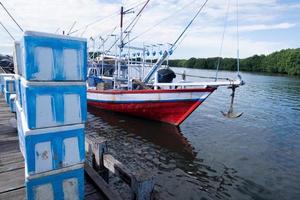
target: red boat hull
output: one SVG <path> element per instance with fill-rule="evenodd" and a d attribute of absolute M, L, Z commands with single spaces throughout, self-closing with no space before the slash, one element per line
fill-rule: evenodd
<path fill-rule="evenodd" d="M 178 126 L 216 89 L 212 88 L 208 88 L 204 89 L 200 89 L 164 90 L 156 90 L 134 91 L 110 91 L 112 92 L 104 91 L 98 91 L 88 90 L 88 105 L 94 107 L 103 109 L 122 113 L 130 115 L 149 119 L 164 122 Z"/>
<path fill-rule="evenodd" d="M 137 103 L 117 103 L 113 104 L 109 103 L 99 102 L 88 101 L 88 105 L 96 107 L 107 110 L 124 113 L 130 115 L 164 122 L 172 124 L 177 126 L 181 124 L 201 103 L 200 101 L 193 101 L 171 102 L 159 102 Z"/>

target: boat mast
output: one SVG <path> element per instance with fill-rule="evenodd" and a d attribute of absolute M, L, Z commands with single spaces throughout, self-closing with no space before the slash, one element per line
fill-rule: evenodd
<path fill-rule="evenodd" d="M 117 78 L 120 78 L 121 62 L 122 55 L 120 54 L 122 54 L 123 44 L 123 20 L 124 10 L 123 6 L 121 6 L 120 15 L 120 38 L 119 53 L 119 59 L 117 71 Z"/>

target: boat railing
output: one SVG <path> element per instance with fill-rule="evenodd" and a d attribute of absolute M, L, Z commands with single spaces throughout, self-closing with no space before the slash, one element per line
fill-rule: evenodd
<path fill-rule="evenodd" d="M 228 86 L 239 86 L 244 84 L 244 82 L 243 81 L 238 79 L 237 80 L 233 80 L 230 79 L 226 80 L 218 81 L 200 82 L 192 82 L 184 81 L 173 83 L 158 83 L 156 82 L 152 84 L 155 88 L 158 87 L 181 87 L 198 86 L 196 87 L 203 86 L 204 88 L 207 87 L 211 87 Z"/>

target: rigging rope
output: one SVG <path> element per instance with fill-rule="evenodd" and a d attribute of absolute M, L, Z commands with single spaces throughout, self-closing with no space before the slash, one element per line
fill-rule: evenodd
<path fill-rule="evenodd" d="M 1 21 L 0 23 L 1 25 L 4 29 L 15 42 L 15 39 L 12 35 L 2 23 Z"/>
<path fill-rule="evenodd" d="M 92 22 L 73 31 L 69 33 L 69 35 L 73 34 L 83 29 L 85 30 L 90 26 L 94 24 L 98 23 L 112 17 L 118 16 L 119 15 L 119 11 L 118 13 L 114 13 L 110 15 L 104 17 L 100 19 L 95 20 Z"/>
<path fill-rule="evenodd" d="M 132 21 L 126 28 L 124 32 L 126 32 L 126 31 L 128 32 L 123 39 L 124 39 L 129 36 L 129 34 L 137 23 L 141 16 L 141 14 L 145 7 L 146 7 L 150 0 L 147 0 L 143 7 L 142 8 Z M 120 39 L 121 38 L 117 38 L 115 41 L 107 51 L 108 52 L 115 46 Z M 131 25 L 132 25 L 132 26 L 129 32 L 127 30 Z M 127 44 L 131 41 L 127 41 L 129 42 L 122 44 L 125 45 Z M 133 25 L 134 20 L 135 22 Z M 139 3 L 138 5 L 140 5 Z M 129 10 L 131 10 L 130 8 Z"/>
<path fill-rule="evenodd" d="M 2 3 L 1 1 L 0 3 L 2 7 L 3 7 L 6 12 L 15 23 L 19 28 L 22 32 L 24 32 L 22 28 L 21 27 L 13 17 Z"/>
<path fill-rule="evenodd" d="M 173 48 L 184 34 L 192 24 L 197 17 L 203 9 L 206 4 L 207 4 L 208 0 L 206 0 L 197 12 L 196 14 L 189 23 L 177 39 L 173 44 L 174 45 L 170 48 Z"/>
<path fill-rule="evenodd" d="M 187 36 L 187 34 L 185 34 L 182 38 L 173 49 L 174 52 L 183 41 Z"/>
<path fill-rule="evenodd" d="M 227 26 L 228 22 L 229 11 L 230 7 L 230 0 L 228 0 L 227 3 L 227 7 L 225 16 L 224 20 L 224 24 L 223 31 L 222 35 L 220 48 L 219 55 L 217 63 L 216 70 L 215 81 L 217 81 L 218 77 L 219 68 L 221 60 L 221 58 L 223 50 L 224 39 Z"/>
<path fill-rule="evenodd" d="M 143 11 L 150 1 L 151 0 L 147 0 L 146 2 L 135 17 L 127 27 L 126 27 L 124 32 L 127 32 L 130 27 L 131 26 L 132 26 L 129 32 L 132 31 L 132 30 L 137 23 L 140 18 Z M 129 33 L 126 34 L 124 38 L 125 38 L 127 37 Z"/>
<path fill-rule="evenodd" d="M 111 14 L 104 17 L 102 17 L 99 19 L 95 20 L 90 23 L 75 30 L 69 33 L 70 34 L 76 33 L 77 32 L 81 30 L 84 30 L 84 33 L 88 27 L 95 24 L 105 20 L 112 17 L 118 16 L 120 14 L 118 10 L 117 12 L 115 12 Z M 144 0 L 142 3 L 137 3 L 137 2 L 133 4 L 131 4 L 132 6 L 129 10 L 133 9 L 139 6 L 145 2 Z"/>
<path fill-rule="evenodd" d="M 178 12 L 186 8 L 187 7 L 192 5 L 196 0 L 192 0 L 192 1 L 186 4 L 182 7 L 176 10 L 176 12 L 174 12 L 161 20 L 157 23 L 155 24 L 151 27 L 150 27 L 138 35 L 134 37 L 129 41 L 126 43 L 124 44 L 126 44 L 135 40 L 151 30 L 159 25 L 170 18 L 176 14 L 178 14 Z"/>
<path fill-rule="evenodd" d="M 239 42 L 239 2 L 240 1 L 236 0 L 236 27 L 237 31 L 236 29 L 237 33 L 237 76 L 240 76 L 239 71 L 240 71 L 240 67 L 239 50 L 240 47 Z"/>
<path fill-rule="evenodd" d="M 69 30 L 67 34 L 68 35 L 70 35 L 70 33 L 74 27 L 77 22 L 75 21 L 74 21 Z"/>

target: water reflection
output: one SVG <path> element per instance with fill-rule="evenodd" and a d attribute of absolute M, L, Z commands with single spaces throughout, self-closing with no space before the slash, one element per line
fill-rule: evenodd
<path fill-rule="evenodd" d="M 237 175 L 237 170 L 228 167 L 221 163 L 214 163 L 208 162 L 195 152 L 194 148 L 181 132 L 180 128 L 163 123 L 141 119 L 107 111 L 89 107 L 89 119 L 87 125 L 87 131 L 99 134 L 109 139 L 110 151 L 121 161 L 134 171 L 140 167 L 149 170 L 156 176 L 155 199 L 187 199 L 185 198 L 198 199 L 200 197 L 203 199 L 225 199 L 235 197 L 234 191 L 239 191 L 239 196 L 244 195 L 254 197 L 254 199 L 264 199 L 265 193 L 268 195 L 267 189 L 249 180 L 243 178 Z M 118 181 L 113 185 L 119 190 L 124 191 L 124 187 Z M 134 142 L 128 138 L 135 138 Z M 128 197 L 124 196 L 125 200 Z M 122 152 L 121 154 L 116 152 Z"/>
<path fill-rule="evenodd" d="M 175 126 L 164 123 L 132 117 L 120 114 L 99 109 L 93 107 L 89 107 L 88 112 L 93 115 L 102 119 L 104 123 L 116 129 L 120 129 L 128 134 L 133 134 L 140 137 L 145 140 L 168 150 L 174 152 L 178 153 L 185 157 L 185 159 L 192 160 L 196 157 L 196 152 L 194 151 L 194 147 L 191 146 L 189 142 L 182 134 L 180 128 Z"/>

